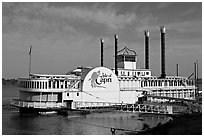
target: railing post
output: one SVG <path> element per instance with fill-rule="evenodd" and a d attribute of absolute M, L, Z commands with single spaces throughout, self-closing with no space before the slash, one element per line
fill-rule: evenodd
<path fill-rule="evenodd" d="M 135 113 L 135 108 L 134 105 L 136 104 L 133 104 L 133 113 Z"/>

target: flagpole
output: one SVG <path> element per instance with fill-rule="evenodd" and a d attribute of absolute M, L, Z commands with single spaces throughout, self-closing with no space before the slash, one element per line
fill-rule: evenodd
<path fill-rule="evenodd" d="M 32 46 L 30 46 L 29 57 L 29 77 L 30 79 L 31 67 L 31 54 Z"/>

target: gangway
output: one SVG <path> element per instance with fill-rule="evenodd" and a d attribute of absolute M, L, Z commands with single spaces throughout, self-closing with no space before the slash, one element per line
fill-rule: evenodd
<path fill-rule="evenodd" d="M 144 113 L 161 114 L 173 114 L 173 108 L 172 106 L 162 105 L 144 104 L 133 104 L 121 103 L 103 102 L 92 102 L 78 101 L 74 101 L 72 107 L 72 109 L 81 110 L 89 110 L 104 109 L 104 108 L 108 109 L 113 110 L 113 109 L 118 111 L 129 112 L 136 113 L 134 112 L 140 113 Z"/>

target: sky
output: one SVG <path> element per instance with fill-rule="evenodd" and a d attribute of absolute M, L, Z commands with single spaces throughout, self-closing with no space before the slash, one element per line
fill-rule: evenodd
<path fill-rule="evenodd" d="M 136 51 L 138 59 L 137 68 L 144 68 L 144 30 L 149 30 L 150 34 L 150 66 L 153 75 L 160 76 L 160 26 L 166 26 L 166 71 L 167 75 L 176 75 L 176 64 L 179 64 L 179 75 L 188 77 L 194 70 L 194 62 L 197 60 L 199 64 L 199 77 L 202 77 L 202 2 L 178 2 L 174 3 L 166 2 L 126 2 L 128 3 L 120 2 L 77 2 L 51 3 L 39 2 L 41 3 L 33 2 L 22 3 L 14 2 L 2 2 L 2 77 L 9 78 L 28 77 L 29 69 L 29 47 L 32 46 L 31 73 L 54 74 L 65 74 L 69 71 L 81 66 L 100 66 L 100 38 L 104 39 L 104 66 L 110 68 L 114 68 L 114 34 L 118 34 L 119 50 L 126 46 L 128 48 Z"/>

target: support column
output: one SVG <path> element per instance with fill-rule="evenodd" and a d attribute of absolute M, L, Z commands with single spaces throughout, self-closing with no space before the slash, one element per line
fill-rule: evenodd
<path fill-rule="evenodd" d="M 53 90 L 52 92 L 52 98 L 51 103 L 53 108 Z"/>
<path fill-rule="evenodd" d="M 41 100 L 42 92 L 40 92 L 40 109 L 41 107 Z"/>
<path fill-rule="evenodd" d="M 182 98 L 184 98 L 184 90 L 182 88 Z"/>

